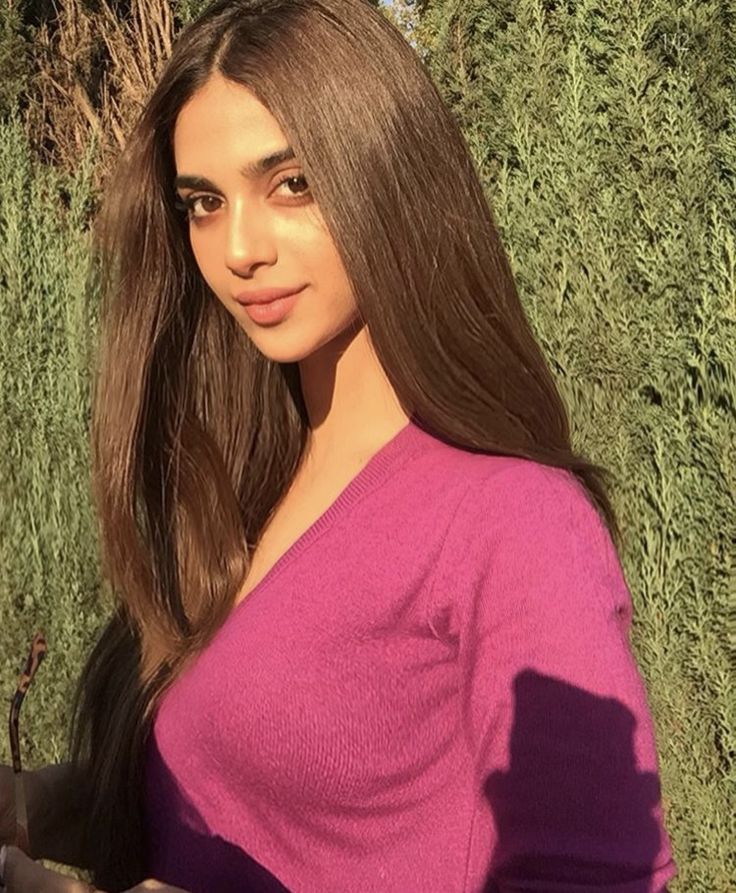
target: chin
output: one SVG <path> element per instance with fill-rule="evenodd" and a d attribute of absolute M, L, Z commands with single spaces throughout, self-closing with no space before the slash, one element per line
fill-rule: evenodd
<path fill-rule="evenodd" d="M 260 352 L 268 359 L 281 364 L 298 363 L 322 351 L 339 356 L 356 336 L 356 323 L 354 322 L 335 332 L 334 330 L 310 337 L 302 330 L 298 332 L 298 324 L 291 328 L 288 320 L 275 326 L 261 326 L 246 329 L 246 333 Z"/>
<path fill-rule="evenodd" d="M 277 326 L 260 328 L 256 331 L 246 330 L 246 333 L 260 353 L 270 361 L 282 364 L 298 363 L 315 353 L 319 348 L 319 342 L 310 341 L 294 333 L 288 333 L 287 328 L 282 324 Z"/>

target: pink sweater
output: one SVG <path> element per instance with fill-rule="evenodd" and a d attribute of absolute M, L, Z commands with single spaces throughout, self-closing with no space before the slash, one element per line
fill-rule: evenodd
<path fill-rule="evenodd" d="M 162 700 L 149 741 L 145 793 L 150 876 L 196 893 L 513 893 L 524 891 L 620 893 L 659 893 L 677 872 L 663 820 L 654 730 L 643 680 L 630 648 L 632 601 L 610 536 L 573 475 L 532 461 L 463 451 L 428 434 L 413 420 L 382 448 L 229 617 L 212 642 Z"/>

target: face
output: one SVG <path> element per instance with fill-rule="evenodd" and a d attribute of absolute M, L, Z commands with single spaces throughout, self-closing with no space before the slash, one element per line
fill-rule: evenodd
<path fill-rule="evenodd" d="M 299 362 L 361 324 L 352 289 L 335 246 L 309 188 L 297 158 L 283 160 L 267 170 L 245 176 L 241 168 L 287 148 L 290 143 L 274 118 L 247 88 L 216 75 L 182 107 L 173 132 L 178 202 L 186 202 L 190 241 L 200 272 L 212 291 L 264 355 L 277 362 Z M 295 289 L 304 287 L 284 317 L 276 322 L 251 318 L 245 307 L 233 300 L 236 295 L 271 289 Z M 206 179 L 209 183 L 186 184 L 184 178 Z"/>

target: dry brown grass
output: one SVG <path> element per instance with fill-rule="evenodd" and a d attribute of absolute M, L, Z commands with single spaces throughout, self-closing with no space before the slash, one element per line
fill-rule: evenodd
<path fill-rule="evenodd" d="M 115 9 L 114 0 L 98 0 L 99 11 L 88 11 L 81 0 L 51 0 L 56 16 L 38 29 L 33 50 L 35 70 L 28 92 L 24 117 L 29 143 L 42 162 L 73 173 L 92 133 L 98 136 L 101 156 L 93 174 L 95 190 L 100 187 L 126 142 L 126 138 L 171 51 L 175 33 L 174 0 L 132 0 L 130 14 L 123 19 Z M 396 0 L 393 8 L 383 7 L 384 14 L 404 29 L 413 18 L 405 0 Z"/>
<path fill-rule="evenodd" d="M 42 161 L 72 172 L 94 131 L 100 142 L 100 160 L 95 172 L 95 187 L 102 182 L 125 144 L 126 137 L 170 52 L 174 36 L 174 20 L 169 0 L 132 0 L 132 14 L 123 22 L 107 0 L 100 0 L 99 12 L 86 11 L 80 0 L 54 0 L 56 18 L 39 29 L 34 48 L 36 70 L 29 92 L 25 121 L 29 141 Z"/>

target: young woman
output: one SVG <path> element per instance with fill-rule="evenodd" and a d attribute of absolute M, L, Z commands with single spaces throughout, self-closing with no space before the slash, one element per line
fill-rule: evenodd
<path fill-rule="evenodd" d="M 93 418 L 94 480 L 105 572 L 115 594 L 115 610 L 80 679 L 70 762 L 29 774 L 31 854 L 90 868 L 97 887 L 117 892 L 149 879 L 191 893 L 292 890 L 301 893 L 478 893 L 482 891 L 662 891 L 676 871 L 663 821 L 654 730 L 644 683 L 629 645 L 633 605 L 618 556 L 620 539 L 601 469 L 572 450 L 565 406 L 524 314 L 493 218 L 460 130 L 406 39 L 366 0 L 219 0 L 181 34 L 106 193 L 97 234 L 104 303 Z M 9 890 L 78 890 L 11 847 L 5 872 Z"/>

